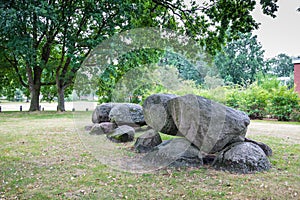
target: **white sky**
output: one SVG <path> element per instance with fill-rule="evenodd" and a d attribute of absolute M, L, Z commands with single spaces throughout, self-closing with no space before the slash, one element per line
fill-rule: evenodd
<path fill-rule="evenodd" d="M 272 17 L 264 15 L 261 10 L 258 0 L 257 2 L 257 6 L 254 12 L 253 11 L 253 16 L 257 22 L 260 22 L 261 24 L 258 30 L 254 31 L 253 34 L 258 36 L 258 40 L 262 45 L 265 52 L 265 57 L 268 58 L 273 57 L 281 53 L 284 53 L 290 56 L 300 56 L 300 12 L 295 11 L 300 7 L 300 0 L 279 0 L 278 4 L 279 8 L 278 12 L 276 13 L 277 17 L 273 19 Z"/>

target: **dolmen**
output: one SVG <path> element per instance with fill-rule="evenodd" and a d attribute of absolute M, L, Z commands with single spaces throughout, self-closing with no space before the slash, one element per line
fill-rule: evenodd
<path fill-rule="evenodd" d="M 91 134 L 106 135 L 111 142 L 133 142 L 135 152 L 144 155 L 143 160 L 146 165 L 176 167 L 199 167 L 205 165 L 209 165 L 217 169 L 223 170 L 235 173 L 251 173 L 269 170 L 271 167 L 268 157 L 272 155 L 272 149 L 266 144 L 246 138 L 247 128 L 250 123 L 250 119 L 246 113 L 226 106 L 203 97 L 189 94 L 184 96 L 179 96 L 171 94 L 154 94 L 146 98 L 142 106 L 137 104 L 125 103 L 106 103 L 97 106 L 93 113 L 92 118 L 93 126 L 86 128 Z M 170 135 L 172 139 L 163 141 L 160 134 Z M 135 132 L 138 130 L 143 130 L 141 135 L 136 137 Z"/>

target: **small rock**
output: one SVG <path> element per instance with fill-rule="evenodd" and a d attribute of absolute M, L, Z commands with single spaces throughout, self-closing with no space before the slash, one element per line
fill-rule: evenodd
<path fill-rule="evenodd" d="M 253 143 L 247 142 L 239 142 L 231 145 L 227 147 L 219 153 L 213 163 L 213 166 L 217 169 L 219 169 L 237 173 L 241 173 L 243 174 L 256 172 L 268 170 L 272 167 L 266 155 L 262 149 L 257 145 Z"/>
<path fill-rule="evenodd" d="M 94 135 L 98 135 L 105 134 L 112 132 L 115 128 L 117 128 L 116 124 L 108 122 L 103 122 L 99 124 L 94 124 L 91 130 L 90 129 L 90 134 Z"/>
<path fill-rule="evenodd" d="M 101 124 L 94 124 L 89 133 L 92 135 L 99 135 L 104 134 L 104 132 L 101 126 L 99 125 Z"/>
<path fill-rule="evenodd" d="M 162 143 L 161 137 L 160 137 L 159 133 L 152 129 L 151 129 L 147 131 L 142 135 L 138 137 L 134 145 L 135 150 L 140 153 L 145 153 L 150 151 L 156 146 Z"/>
<path fill-rule="evenodd" d="M 155 147 L 154 148 L 153 150 L 144 156 L 143 160 L 146 165 L 159 168 L 168 166 L 171 167 L 195 167 L 203 165 L 202 156 L 198 148 L 190 143 L 189 141 L 184 138 L 176 138 L 171 140 L 165 141 L 159 145 Z"/>
<path fill-rule="evenodd" d="M 107 122 L 104 122 L 100 123 L 100 126 L 105 134 L 110 133 L 115 129 L 117 128 L 117 125 L 115 123 Z"/>
<path fill-rule="evenodd" d="M 112 141 L 116 143 L 120 143 L 133 141 L 135 133 L 135 129 L 127 125 L 122 125 L 124 126 L 120 126 L 111 133 L 107 134 L 107 138 Z"/>
<path fill-rule="evenodd" d="M 83 128 L 87 131 L 90 131 L 94 125 L 95 124 L 89 124 L 91 125 L 87 125 Z"/>

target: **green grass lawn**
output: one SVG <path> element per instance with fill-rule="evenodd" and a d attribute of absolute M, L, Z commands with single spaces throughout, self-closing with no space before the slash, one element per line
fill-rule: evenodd
<path fill-rule="evenodd" d="M 266 143 L 273 148 L 274 155 L 270 158 L 273 168 L 267 172 L 246 175 L 234 174 L 215 170 L 207 167 L 188 169 L 163 169 L 150 173 L 140 174 L 119 171 L 100 163 L 85 147 L 74 128 L 72 112 L 64 113 L 46 112 L 42 113 L 14 112 L 0 113 L 0 199 L 300 199 L 300 144 L 291 143 L 287 140 L 278 137 L 262 135 L 253 135 L 252 138 Z M 270 126 L 277 122 L 270 122 Z M 163 137 L 168 140 L 168 135 Z M 300 129 L 300 125 L 295 127 Z"/>

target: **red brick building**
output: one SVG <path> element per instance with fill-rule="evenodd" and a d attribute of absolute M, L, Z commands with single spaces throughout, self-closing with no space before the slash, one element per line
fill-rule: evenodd
<path fill-rule="evenodd" d="M 296 93 L 297 91 L 300 96 L 300 58 L 295 59 L 293 60 L 294 68 L 294 81 Z"/>

